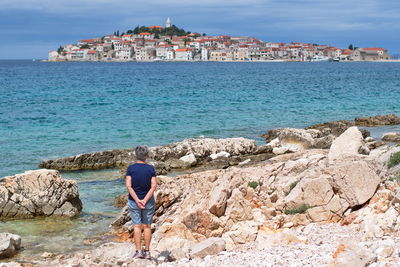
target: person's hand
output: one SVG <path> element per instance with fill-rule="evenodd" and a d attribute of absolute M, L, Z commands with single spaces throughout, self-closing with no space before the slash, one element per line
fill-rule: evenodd
<path fill-rule="evenodd" d="M 140 202 L 142 203 L 143 207 L 147 207 L 146 206 L 147 201 L 145 199 L 141 199 Z"/>
<path fill-rule="evenodd" d="M 145 208 L 145 204 L 143 204 L 143 200 L 138 200 L 136 203 L 139 209 L 144 209 Z"/>

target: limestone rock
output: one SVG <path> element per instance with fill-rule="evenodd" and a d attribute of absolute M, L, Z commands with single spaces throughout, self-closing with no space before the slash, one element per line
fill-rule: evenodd
<path fill-rule="evenodd" d="M 186 155 L 180 158 L 179 160 L 183 162 L 186 166 L 192 166 L 196 164 L 197 160 L 194 154 L 190 154 Z"/>
<path fill-rule="evenodd" d="M 250 202 L 246 199 L 244 197 L 242 192 L 237 188 L 235 188 L 232 192 L 231 196 L 227 202 L 227 206 L 226 211 L 225 213 L 228 218 L 234 222 L 249 220 L 253 219 L 253 215 L 252 215 Z"/>
<path fill-rule="evenodd" d="M 21 248 L 21 238 L 20 236 L 8 233 L 0 233 L 0 259 L 7 258 L 14 256 Z"/>
<path fill-rule="evenodd" d="M 326 172 L 330 174 L 330 181 L 334 191 L 352 207 L 363 204 L 373 196 L 377 189 L 381 180 L 380 176 L 377 174 L 380 166 L 374 166 L 374 163 L 370 161 L 362 160 L 358 157 L 350 157 L 342 160 L 334 165 L 329 167 Z"/>
<path fill-rule="evenodd" d="M 217 254 L 225 250 L 225 240 L 221 238 L 219 238 L 213 237 L 215 238 L 210 238 L 203 241 L 191 247 L 190 257 L 193 258 L 203 258 L 207 256 L 208 255 L 212 255 Z"/>
<path fill-rule="evenodd" d="M 256 239 L 258 230 L 258 225 L 256 222 L 252 221 L 243 221 L 236 223 L 229 231 L 224 233 L 222 237 L 226 242 L 227 249 L 231 249 L 235 246 L 241 244 L 245 244 L 245 243 L 254 241 Z"/>
<path fill-rule="evenodd" d="M 305 130 L 301 129 L 291 128 L 285 128 L 280 131 L 278 137 L 282 145 L 289 144 L 295 145 L 300 149 L 305 149 L 313 147 L 314 141 L 314 140 L 311 134 Z"/>
<path fill-rule="evenodd" d="M 383 134 L 382 139 L 383 141 L 396 142 L 400 142 L 400 133 L 398 132 L 391 132 Z"/>
<path fill-rule="evenodd" d="M 28 171 L 14 176 L 10 176 L 0 179 L 0 208 L 2 211 L 0 218 L 31 218 L 37 216 L 65 216 L 72 217 L 78 215 L 82 208 L 82 204 L 80 200 L 76 181 L 66 180 L 61 177 L 58 171 L 54 170 L 40 169 L 41 170 Z"/>
<path fill-rule="evenodd" d="M 221 152 L 209 155 L 211 156 L 209 157 L 213 160 L 223 157 L 228 158 L 226 157 L 230 157 L 230 153 L 229 153 L 225 151 L 221 151 Z"/>
<path fill-rule="evenodd" d="M 338 120 L 340 121 L 335 121 L 324 123 L 313 125 L 306 128 L 307 129 L 316 129 L 326 134 L 332 134 L 337 137 L 338 136 L 345 132 L 348 128 L 354 126 L 354 122 L 350 121 L 342 120 Z"/>
<path fill-rule="evenodd" d="M 203 138 L 194 138 L 184 140 L 180 142 L 150 148 L 150 157 L 149 162 L 157 167 L 158 174 L 161 170 L 167 170 L 174 166 L 178 168 L 196 165 L 196 162 L 200 162 L 213 154 L 219 153 L 223 151 L 233 156 L 237 156 L 247 154 L 251 154 L 255 152 L 257 148 L 255 140 L 243 138 L 227 138 L 223 139 Z M 40 163 L 40 167 L 61 170 L 71 170 L 98 169 L 122 167 L 126 168 L 130 164 L 135 161 L 135 157 L 133 149 L 121 149 L 119 150 L 111 150 L 99 152 L 87 153 L 74 156 L 44 161 Z M 195 163 L 193 156 L 197 159 Z"/>
<path fill-rule="evenodd" d="M 341 158 L 347 155 L 358 155 L 360 151 L 364 145 L 364 140 L 361 133 L 357 127 L 349 127 L 344 133 L 334 140 L 330 148 L 328 156 L 330 162 Z"/>
<path fill-rule="evenodd" d="M 395 125 L 400 124 L 400 117 L 394 114 L 389 114 L 385 115 L 379 115 L 371 117 L 363 117 L 355 118 L 355 124 L 358 126 L 364 126 L 369 127 L 385 125 Z"/>
<path fill-rule="evenodd" d="M 287 147 L 275 147 L 274 149 L 273 147 L 272 153 L 276 155 L 281 155 L 286 153 L 290 151 L 289 150 Z"/>
<path fill-rule="evenodd" d="M 342 267 L 354 266 L 355 267 L 364 267 L 369 265 L 377 260 L 377 259 L 373 252 L 368 250 L 367 248 L 361 247 L 355 244 L 347 243 L 345 244 L 340 244 L 335 252 L 333 256 L 334 260 L 333 262 L 333 266 Z"/>

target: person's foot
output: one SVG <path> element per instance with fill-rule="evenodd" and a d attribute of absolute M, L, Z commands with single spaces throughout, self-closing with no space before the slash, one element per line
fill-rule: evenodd
<path fill-rule="evenodd" d="M 151 255 L 149 250 L 144 250 L 143 253 L 143 258 L 146 259 L 150 260 L 151 259 Z"/>
<path fill-rule="evenodd" d="M 140 259 L 144 258 L 142 251 L 136 251 L 133 256 L 134 259 Z"/>

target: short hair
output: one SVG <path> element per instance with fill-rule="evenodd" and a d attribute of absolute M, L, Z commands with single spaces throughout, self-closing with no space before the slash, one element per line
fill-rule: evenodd
<path fill-rule="evenodd" d="M 135 153 L 137 160 L 146 160 L 146 159 L 149 155 L 149 150 L 147 146 L 137 146 L 135 149 Z"/>

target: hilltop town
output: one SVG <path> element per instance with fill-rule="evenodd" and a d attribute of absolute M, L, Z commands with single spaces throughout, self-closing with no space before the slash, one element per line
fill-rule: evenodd
<path fill-rule="evenodd" d="M 168 18 L 165 26 L 137 27 L 124 33 L 115 32 L 114 34 L 96 38 L 81 40 L 76 44 L 69 44 L 65 46 L 60 46 L 58 50 L 49 52 L 48 61 L 55 61 L 381 61 L 390 59 L 387 49 L 381 48 L 358 48 L 351 45 L 347 48 L 343 49 L 327 45 L 314 44 L 295 42 L 290 43 L 272 42 L 265 42 L 252 37 L 244 36 L 236 37 L 227 35 L 215 36 L 208 36 L 204 34 L 188 32 L 171 24 L 170 18 Z"/>

